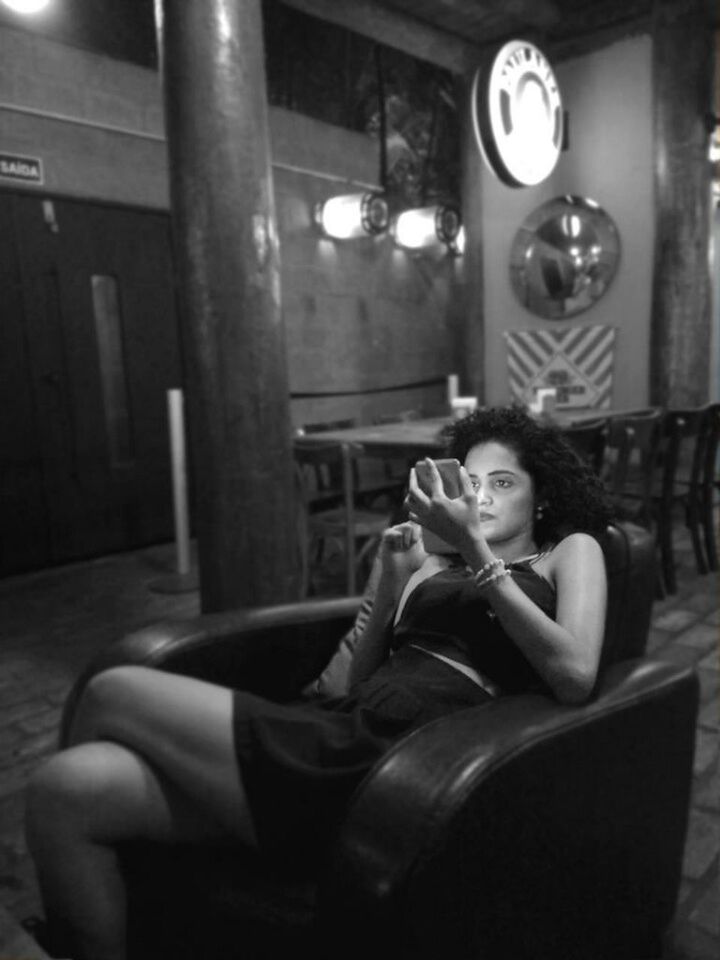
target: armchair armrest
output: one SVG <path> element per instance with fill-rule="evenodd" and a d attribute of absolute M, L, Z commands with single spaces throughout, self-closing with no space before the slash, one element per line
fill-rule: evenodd
<path fill-rule="evenodd" d="M 194 677 L 227 686 L 242 688 L 278 700 L 286 700 L 298 695 L 304 686 L 321 672 L 333 653 L 342 635 L 352 625 L 361 601 L 360 596 L 325 600 L 313 600 L 262 608 L 250 608 L 207 614 L 184 620 L 157 622 L 123 637 L 99 653 L 78 677 L 65 703 L 61 725 L 60 744 L 65 744 L 70 720 L 84 688 L 95 674 L 115 666 L 131 664 L 147 666 Z"/>
<path fill-rule="evenodd" d="M 329 929 L 363 931 L 353 942 L 350 957 L 361 957 L 379 937 L 393 956 L 470 958 L 599 957 L 647 956 L 648 941 L 670 922 L 678 887 L 687 820 L 698 696 L 698 677 L 692 668 L 647 661 L 628 661 L 610 668 L 595 699 L 581 706 L 562 706 L 536 694 L 512 697 L 446 717 L 414 732 L 391 750 L 359 788 L 350 807 L 319 903 Z"/>

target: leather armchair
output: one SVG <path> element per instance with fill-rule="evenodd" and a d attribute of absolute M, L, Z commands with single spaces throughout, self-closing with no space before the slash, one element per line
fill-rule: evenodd
<path fill-rule="evenodd" d="M 447 958 L 454 960 L 615 960 L 658 956 L 674 910 L 687 825 L 698 690 L 694 669 L 644 658 L 654 587 L 653 539 L 638 526 L 610 526 L 603 543 L 609 578 L 609 603 L 602 675 L 592 700 L 580 706 L 560 705 L 541 695 L 512 696 L 432 722 L 397 743 L 359 786 L 326 864 L 312 875 L 299 863 L 280 868 L 233 846 L 212 849 L 144 844 L 124 851 L 128 882 L 131 959 L 208 957 L 276 960 L 292 951 L 311 951 L 316 957 Z M 88 678 L 113 664 L 133 662 L 197 676 L 288 700 L 323 669 L 358 610 L 359 598 L 344 598 L 202 616 L 189 621 L 159 623 L 124 638 L 102 653 L 80 677 L 65 706 L 63 732 Z"/>

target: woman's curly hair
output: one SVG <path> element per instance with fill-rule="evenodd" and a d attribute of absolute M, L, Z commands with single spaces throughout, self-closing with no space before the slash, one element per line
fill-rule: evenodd
<path fill-rule="evenodd" d="M 506 445 L 514 451 L 521 465 L 534 480 L 536 504 L 543 506 L 542 518 L 536 519 L 534 533 L 538 545 L 557 542 L 571 532 L 586 532 L 596 536 L 601 535 L 612 518 L 610 501 L 603 485 L 588 463 L 575 451 L 558 426 L 535 420 L 520 406 L 481 409 L 445 427 L 440 435 L 446 446 L 446 455 L 463 463 L 470 449 L 478 444 L 493 441 Z"/>

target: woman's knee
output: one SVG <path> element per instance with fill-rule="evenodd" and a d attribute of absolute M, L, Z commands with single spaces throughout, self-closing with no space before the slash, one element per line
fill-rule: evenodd
<path fill-rule="evenodd" d="M 132 709 L 143 689 L 142 679 L 151 669 L 146 667 L 127 665 L 110 668 L 95 675 L 91 678 L 83 691 L 72 722 L 70 738 L 73 744 L 112 735 L 111 727 Z"/>
<path fill-rule="evenodd" d="M 144 761 L 130 750 L 117 743 L 97 742 L 75 746 L 52 757 L 31 777 L 26 792 L 26 830 L 31 850 L 35 840 L 41 842 L 74 838 L 103 841 L 134 832 L 155 816 L 154 806 L 165 807 L 156 801 L 157 791 Z"/>

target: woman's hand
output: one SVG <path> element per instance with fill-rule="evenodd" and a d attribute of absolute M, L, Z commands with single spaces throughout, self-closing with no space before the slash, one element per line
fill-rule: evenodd
<path fill-rule="evenodd" d="M 382 578 L 386 584 L 391 585 L 395 594 L 402 588 L 410 577 L 422 564 L 427 557 L 422 542 L 421 530 L 415 522 L 406 522 L 386 529 L 383 534 L 380 549 L 380 555 L 382 563 Z"/>
<path fill-rule="evenodd" d="M 392 629 L 392 617 L 406 583 L 415 571 L 421 567 L 427 556 L 422 544 L 421 530 L 416 523 L 407 522 L 386 529 L 382 536 L 380 551 L 381 567 L 378 583 L 369 617 L 360 636 L 353 656 L 349 674 L 350 687 L 371 675 L 388 656 Z"/>
<path fill-rule="evenodd" d="M 465 467 L 461 466 L 459 471 L 461 491 L 460 498 L 449 499 L 444 492 L 442 478 L 433 460 L 426 458 L 430 474 L 430 491 L 426 494 L 419 486 L 415 469 L 411 469 L 407 495 L 405 502 L 411 520 L 428 529 L 462 554 L 488 549 L 483 534 L 477 497 Z"/>

